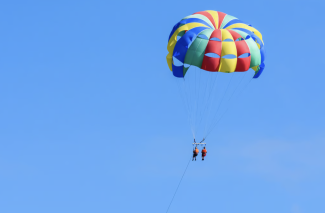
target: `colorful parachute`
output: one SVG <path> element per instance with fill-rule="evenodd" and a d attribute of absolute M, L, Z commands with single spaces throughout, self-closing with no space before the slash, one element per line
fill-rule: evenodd
<path fill-rule="evenodd" d="M 259 77 L 264 68 L 264 45 L 261 33 L 250 25 L 246 24 L 240 20 L 234 17 L 221 12 L 209 10 L 207 11 L 198 12 L 184 18 L 176 24 L 170 34 L 167 48 L 169 52 L 167 56 L 167 62 L 170 69 L 176 77 L 184 77 L 190 65 L 192 65 L 207 71 L 216 72 L 223 72 L 227 73 L 247 71 L 251 67 L 255 72 L 254 78 Z M 179 62 L 176 65 L 175 61 Z"/>
<path fill-rule="evenodd" d="M 170 69 L 177 78 L 175 78 L 179 87 L 183 101 L 186 107 L 181 109 L 188 112 L 188 119 L 190 124 L 194 139 L 198 137 L 205 139 L 210 132 L 218 123 L 225 113 L 231 106 L 235 106 L 238 110 L 238 103 L 232 103 L 233 98 L 238 97 L 251 81 L 252 77 L 257 79 L 265 68 L 264 61 L 265 57 L 264 50 L 264 45 L 261 33 L 251 26 L 236 18 L 221 12 L 208 10 L 206 11 L 198 12 L 186 17 L 176 24 L 169 36 L 167 62 Z M 251 68 L 252 72 L 246 72 Z"/>

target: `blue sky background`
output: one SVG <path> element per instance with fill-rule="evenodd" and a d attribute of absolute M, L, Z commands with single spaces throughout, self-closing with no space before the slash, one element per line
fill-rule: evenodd
<path fill-rule="evenodd" d="M 171 1 L 17 1 L 13 0 L 0 3 L 0 25 L 1 29 L 0 62 L 0 212 L 6 213 L 137 212 L 142 213 L 165 212 L 187 163 L 192 149 L 192 137 L 175 83 L 166 62 L 168 36 L 173 26 L 182 18 L 195 12 L 205 10 L 218 10 L 237 17 L 250 23 L 262 33 L 267 53 L 266 68 L 260 78 L 251 82 L 240 100 L 240 107 L 227 113 L 221 123 L 209 138 L 208 155 L 205 162 L 190 163 L 189 167 L 169 212 L 174 213 L 184 212 L 261 213 L 324 213 L 325 170 L 324 73 L 323 10 L 325 4 L 321 1 L 254 1 Z"/>

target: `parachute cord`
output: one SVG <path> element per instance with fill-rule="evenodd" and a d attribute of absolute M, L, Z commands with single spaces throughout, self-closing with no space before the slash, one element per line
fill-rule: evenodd
<path fill-rule="evenodd" d="M 209 123 L 210 123 L 208 119 L 210 116 L 214 101 L 218 99 L 218 95 L 217 94 L 213 96 L 210 98 L 211 94 L 212 96 L 213 91 L 217 91 L 218 93 L 218 86 L 219 82 L 218 81 L 218 76 L 221 74 L 217 72 L 216 75 L 215 80 L 212 85 L 210 89 L 210 95 L 208 101 L 208 106 L 204 113 L 206 121 L 204 122 L 205 124 L 203 136 L 205 136 L 206 130 Z M 219 78 L 221 78 L 220 76 Z"/>
<path fill-rule="evenodd" d="M 211 123 L 213 126 L 213 121 L 215 117 L 216 117 L 220 107 L 221 106 L 223 102 L 227 92 L 228 92 L 228 89 L 233 79 L 233 76 L 235 75 L 232 75 L 228 84 L 225 91 L 222 96 L 221 100 L 218 105 L 217 108 L 217 109 L 213 116 L 212 115 L 213 120 L 212 118 L 212 123 Z M 206 124 L 205 128 L 204 133 L 205 131 L 204 135 L 207 135 L 209 131 L 209 129 Z"/>
<path fill-rule="evenodd" d="M 191 120 L 190 116 L 191 117 L 189 108 L 189 104 L 186 98 L 186 103 L 184 99 L 183 92 L 181 91 L 181 87 L 177 81 L 178 79 L 175 78 L 176 83 L 179 90 L 179 93 L 181 97 L 183 104 L 184 105 L 186 106 L 187 112 L 188 121 L 191 129 L 192 134 L 195 140 L 195 136 L 192 125 L 191 124 Z M 183 81 L 184 87 L 185 85 Z M 184 80 L 185 82 L 185 77 Z M 186 90 L 185 88 L 184 90 Z M 185 95 L 186 97 L 186 94 Z"/>
<path fill-rule="evenodd" d="M 201 73 L 200 69 L 198 72 L 196 67 L 195 70 L 195 71 L 199 73 L 198 75 L 200 76 L 194 80 L 198 80 L 198 87 L 196 89 L 197 94 L 196 99 L 196 104 L 195 119 L 195 129 L 199 130 L 198 129 L 198 127 L 197 126 L 199 118 L 200 118 L 198 113 L 199 113 L 200 99 L 200 95 L 201 91 L 200 90 L 201 86 L 200 88 L 201 80 Z"/>
<path fill-rule="evenodd" d="M 193 117 L 191 107 L 190 101 L 191 101 L 189 96 L 191 93 L 186 87 L 187 83 L 186 85 L 187 80 L 185 79 L 185 75 L 184 78 L 183 84 L 184 92 L 187 104 L 188 110 L 188 118 L 190 126 L 194 140 L 196 138 L 195 133 L 195 127 L 193 125 L 193 121 L 192 123 Z"/>
<path fill-rule="evenodd" d="M 195 135 L 196 131 L 196 127 L 195 123 L 196 119 L 195 114 L 196 116 L 196 110 L 198 110 L 194 107 L 198 104 L 196 104 L 197 102 L 196 96 L 197 88 L 197 79 L 196 75 L 197 77 L 196 66 L 194 71 L 195 75 L 194 82 L 195 87 L 194 88 L 193 95 L 192 95 L 194 103 L 195 103 L 193 107 L 193 118 L 194 132 Z"/>
<path fill-rule="evenodd" d="M 184 176 L 191 161 L 192 155 L 191 156 L 187 165 L 183 174 L 177 187 L 175 192 L 174 193 L 174 194 L 170 203 L 166 212 L 167 213 L 168 213 L 168 212 L 173 201 L 175 196 L 182 181 Z"/>
<path fill-rule="evenodd" d="M 195 128 L 193 120 L 194 122 L 193 107 L 192 101 L 193 103 L 192 87 L 190 87 L 191 83 L 191 79 L 185 80 L 185 77 L 184 79 L 184 87 L 187 95 L 186 95 L 188 98 L 189 110 L 190 118 L 190 122 L 194 137 L 195 139 Z"/>
<path fill-rule="evenodd" d="M 210 98 L 212 93 L 213 93 L 217 81 L 217 78 L 218 76 L 216 72 L 216 77 L 214 78 L 209 78 L 210 81 L 205 85 L 209 85 L 207 98 L 205 102 L 202 114 L 201 119 L 199 123 L 200 126 L 203 120 L 203 124 L 207 125 L 208 121 L 208 114 L 210 114 L 211 113 L 206 113 L 206 111 L 210 112 L 211 110 L 212 102 Z M 213 96 L 212 99 L 214 99 Z"/>
<path fill-rule="evenodd" d="M 188 78 L 184 76 L 183 80 L 182 84 L 183 82 L 183 88 L 186 101 L 188 109 L 188 119 L 190 126 L 193 136 L 193 138 L 195 138 L 195 134 L 192 120 L 193 120 L 192 112 L 192 108 L 190 102 L 191 104 L 191 96 L 190 98 L 191 91 L 189 91 L 189 89 L 187 85 L 188 80 L 185 79 Z"/>
<path fill-rule="evenodd" d="M 193 109 L 194 110 L 192 106 L 193 105 L 192 102 L 193 102 L 191 92 L 190 88 L 191 90 L 190 83 L 189 85 L 189 95 L 186 95 L 186 96 L 189 100 L 190 101 L 189 106 L 189 108 L 191 116 L 191 127 L 193 123 L 193 117 L 192 119 L 193 115 L 192 117 L 193 113 Z M 201 40 L 195 50 L 196 52 L 197 50 L 200 45 L 200 43 L 205 39 L 201 39 Z M 192 62 L 194 57 L 193 54 L 189 64 L 192 65 Z M 194 127 L 194 140 L 195 138 L 195 125 Z M 184 79 L 185 81 L 185 78 Z"/>
<path fill-rule="evenodd" d="M 216 126 L 219 122 L 229 109 L 231 107 L 228 107 L 223 113 L 217 121 L 208 132 L 205 136 L 205 140 L 208 136 Z M 237 97 L 241 96 L 241 95 L 246 89 L 248 85 L 249 85 L 253 78 L 251 78 L 241 91 L 237 96 Z M 237 90 L 239 86 L 238 84 L 236 88 L 233 92 L 228 101 L 229 103 L 231 99 L 234 94 Z M 242 77 L 240 84 L 244 78 L 244 75 L 243 78 Z M 245 74 L 246 77 L 247 73 L 247 71 Z"/>
<path fill-rule="evenodd" d="M 219 104 L 216 112 L 213 118 L 211 125 L 206 132 L 206 136 L 214 129 L 217 124 L 228 110 L 229 108 L 228 106 L 225 111 L 221 114 L 221 118 L 220 116 L 218 120 L 217 118 L 218 112 L 220 107 L 224 101 L 225 94 L 227 93 L 229 86 L 231 83 L 233 79 L 234 75 L 232 75 L 231 80 L 230 80 L 227 88 L 225 92 L 221 102 Z M 239 87 L 240 84 L 244 78 L 247 73 L 246 71 L 246 73 L 241 76 L 243 76 L 240 81 L 237 85 L 234 91 L 231 94 L 229 99 L 228 97 L 228 101 L 225 104 L 225 106 L 228 105 L 232 97 Z M 217 120 L 216 121 L 216 122 L 213 121 Z"/>
<path fill-rule="evenodd" d="M 207 103 L 206 104 L 207 95 L 211 93 L 206 92 L 207 90 L 208 84 L 209 86 L 209 82 L 211 82 L 211 78 L 208 78 L 208 82 L 205 85 L 205 89 L 203 93 L 202 104 L 203 110 L 200 110 L 199 116 L 199 120 L 198 125 L 200 127 L 201 122 L 204 115 L 203 112 L 205 111 Z"/>

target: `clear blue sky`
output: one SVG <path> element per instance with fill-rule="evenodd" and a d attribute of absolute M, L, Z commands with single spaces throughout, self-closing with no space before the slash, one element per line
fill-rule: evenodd
<path fill-rule="evenodd" d="M 191 212 L 254 213 L 324 213 L 325 170 L 324 73 L 324 29 L 323 16 L 325 4 L 320 1 L 254 1 L 192 1 L 66 1 L 17 1 L 13 0 L 0 3 L 0 26 L 1 30 L 0 59 L 0 213 L 99 213 L 118 212 L 165 213 L 191 152 L 192 137 L 173 77 L 166 62 L 168 36 L 172 28 L 180 19 L 197 11 L 208 10 L 221 11 L 249 22 L 262 33 L 267 54 L 266 68 L 260 78 L 250 84 L 242 98 L 240 108 L 227 113 L 217 130 L 210 134 L 207 161 L 191 162 L 169 213 Z"/>

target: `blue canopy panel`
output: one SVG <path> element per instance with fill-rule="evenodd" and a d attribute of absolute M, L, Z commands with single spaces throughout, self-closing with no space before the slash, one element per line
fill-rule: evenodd
<path fill-rule="evenodd" d="M 185 19 L 180 21 L 180 24 L 185 24 L 183 25 L 190 23 L 195 23 L 193 22 L 197 23 L 201 23 L 211 28 L 212 29 L 214 29 L 214 27 L 209 24 L 201 19 L 197 18 L 188 18 L 190 19 Z"/>
<path fill-rule="evenodd" d="M 180 24 L 180 22 L 176 24 L 173 28 L 169 36 L 168 43 L 171 37 L 178 28 Z"/>
<path fill-rule="evenodd" d="M 234 19 L 230 21 L 222 28 L 225 29 L 229 26 L 237 23 L 241 23 L 246 24 L 246 23 L 238 19 Z"/>
<path fill-rule="evenodd" d="M 200 19 L 196 18 L 191 18 L 187 19 L 184 19 L 177 23 L 173 28 L 169 36 L 168 42 L 169 41 L 171 37 L 174 33 L 179 27 L 181 24 L 184 25 L 190 23 L 201 23 L 205 25 L 210 27 L 210 28 L 214 29 L 215 28 L 206 22 Z"/>
<path fill-rule="evenodd" d="M 196 27 L 186 32 L 177 42 L 174 49 L 173 53 L 173 57 L 174 57 L 182 63 L 182 65 L 180 66 L 175 66 L 173 62 L 172 66 L 173 74 L 176 77 L 184 77 L 183 69 L 184 67 L 184 63 L 185 57 L 189 47 L 194 40 L 195 40 L 199 33 L 203 31 L 203 30 L 210 29 L 207 27 Z"/>
<path fill-rule="evenodd" d="M 265 63 L 264 65 L 263 61 L 259 67 L 259 70 L 257 71 L 253 77 L 254 78 L 258 78 L 261 74 L 263 71 L 265 67 Z"/>

